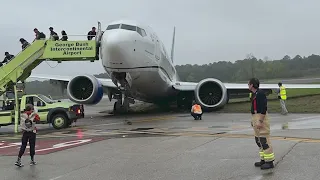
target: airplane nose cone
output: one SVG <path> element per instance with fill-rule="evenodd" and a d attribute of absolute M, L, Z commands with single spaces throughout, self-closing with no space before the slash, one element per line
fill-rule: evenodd
<path fill-rule="evenodd" d="M 105 49 L 106 58 L 109 60 L 111 66 L 118 65 L 125 65 L 129 60 L 130 55 L 131 57 L 134 50 L 134 45 L 135 41 L 130 31 L 129 33 L 126 32 L 110 32 L 104 37 Z"/>

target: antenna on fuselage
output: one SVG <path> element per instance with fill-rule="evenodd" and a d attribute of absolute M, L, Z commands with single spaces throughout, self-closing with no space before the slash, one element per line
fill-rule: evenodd
<path fill-rule="evenodd" d="M 173 63 L 174 52 L 174 48 L 175 38 L 175 28 L 174 26 L 173 37 L 172 41 L 171 54 L 171 59 Z"/>

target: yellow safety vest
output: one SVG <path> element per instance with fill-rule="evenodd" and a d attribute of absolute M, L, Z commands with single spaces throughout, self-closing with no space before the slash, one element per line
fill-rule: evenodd
<path fill-rule="evenodd" d="M 286 94 L 286 90 L 284 86 L 280 86 L 280 96 L 282 100 L 286 100 L 287 98 Z"/>

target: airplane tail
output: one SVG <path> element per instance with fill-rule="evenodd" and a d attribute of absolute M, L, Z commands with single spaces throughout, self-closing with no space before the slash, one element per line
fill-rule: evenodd
<path fill-rule="evenodd" d="M 172 41 L 171 54 L 171 58 L 173 64 L 174 53 L 174 49 L 175 37 L 175 28 L 174 26 L 173 37 Z"/>

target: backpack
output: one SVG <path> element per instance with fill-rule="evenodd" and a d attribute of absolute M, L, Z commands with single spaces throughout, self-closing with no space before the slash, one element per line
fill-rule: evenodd
<path fill-rule="evenodd" d="M 57 35 L 53 36 L 55 38 L 53 39 L 57 41 L 58 39 L 59 41 L 59 36 Z"/>
<path fill-rule="evenodd" d="M 23 122 L 23 123 L 25 127 L 25 128 L 29 129 L 32 128 L 34 121 L 33 121 L 35 117 L 35 114 L 31 113 L 33 114 L 27 115 L 26 113 L 22 113 L 20 117 L 22 122 Z"/>
<path fill-rule="evenodd" d="M 33 120 L 32 122 L 29 118 L 29 115 L 27 119 L 26 117 L 25 124 L 25 125 L 27 128 L 31 128 L 33 124 Z"/>

